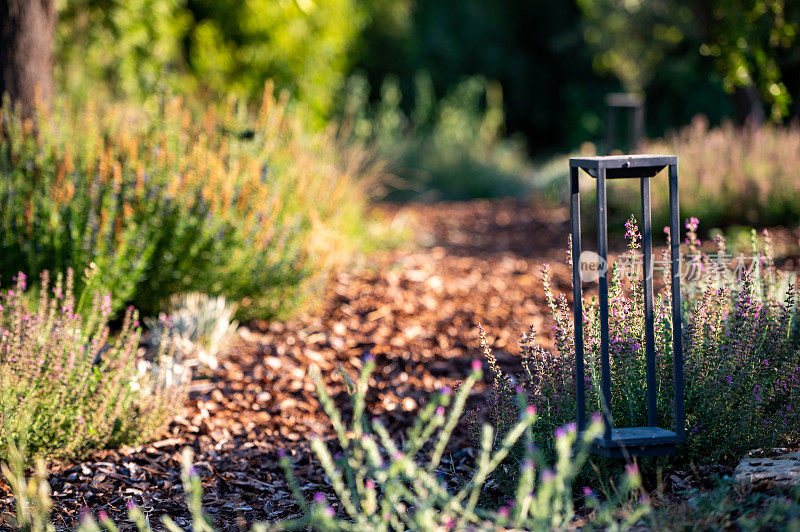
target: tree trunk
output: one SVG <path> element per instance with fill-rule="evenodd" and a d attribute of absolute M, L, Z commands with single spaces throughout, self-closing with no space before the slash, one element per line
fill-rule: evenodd
<path fill-rule="evenodd" d="M 46 104 L 51 101 L 53 94 L 53 46 L 55 34 L 56 14 L 54 0 L 0 0 L 0 95 L 8 94 L 13 102 L 21 104 L 23 113 L 27 116 L 31 116 L 37 100 Z"/>
<path fill-rule="evenodd" d="M 758 90 L 755 85 L 752 83 L 743 87 L 736 87 L 733 96 L 734 106 L 736 111 L 738 122 L 743 125 L 747 124 L 756 125 L 761 125 L 765 122 L 766 118 L 765 112 L 762 100 Z"/>

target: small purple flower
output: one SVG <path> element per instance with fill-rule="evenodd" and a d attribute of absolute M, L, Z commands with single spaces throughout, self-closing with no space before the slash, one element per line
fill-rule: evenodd
<path fill-rule="evenodd" d="M 541 481 L 546 483 L 549 482 L 553 481 L 553 480 L 555 476 L 552 470 L 548 469 L 545 469 L 541 474 Z"/>
<path fill-rule="evenodd" d="M 104 510 L 100 510 L 98 513 L 98 518 L 101 522 L 102 521 L 108 520 L 108 516 L 106 512 Z"/>
<path fill-rule="evenodd" d="M 436 415 L 440 417 L 445 415 L 445 408 L 442 406 L 438 406 L 436 410 Z"/>
<path fill-rule="evenodd" d="M 325 515 L 329 518 L 333 518 L 335 515 L 335 511 L 331 506 L 327 506 L 324 510 Z"/>
<path fill-rule="evenodd" d="M 452 389 L 448 386 L 444 386 L 441 390 L 441 392 L 440 392 L 442 396 L 450 396 L 452 392 Z"/>
<path fill-rule="evenodd" d="M 591 488 L 588 486 L 584 486 L 582 489 L 583 494 L 585 497 L 589 497 L 592 496 L 593 492 Z"/>
<path fill-rule="evenodd" d="M 473 360 L 472 363 L 472 371 L 476 372 L 481 370 L 482 366 L 482 364 L 480 360 Z"/>
<path fill-rule="evenodd" d="M 510 513 L 510 509 L 508 506 L 504 506 L 500 508 L 499 508 L 497 512 L 500 517 L 504 518 L 508 518 L 508 517 Z"/>
<path fill-rule="evenodd" d="M 135 503 L 132 499 L 128 499 L 126 502 L 126 509 L 130 511 L 136 508 L 136 504 Z"/>
<path fill-rule="evenodd" d="M 367 481 L 366 479 L 365 485 L 366 489 L 370 490 L 374 490 L 375 488 L 375 483 L 372 479 L 368 479 Z"/>
<path fill-rule="evenodd" d="M 325 496 L 322 492 L 316 492 L 313 497 L 313 499 L 314 503 L 318 504 L 322 504 L 323 503 L 327 500 Z"/>
<path fill-rule="evenodd" d="M 111 313 L 112 308 L 111 305 L 111 298 L 110 294 L 103 295 L 102 301 L 100 307 L 102 317 L 108 317 Z"/>

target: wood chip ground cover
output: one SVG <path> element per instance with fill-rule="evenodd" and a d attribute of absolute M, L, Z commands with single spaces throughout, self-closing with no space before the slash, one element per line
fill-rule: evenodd
<path fill-rule="evenodd" d="M 480 358 L 477 342 L 477 323 L 485 326 L 501 363 L 515 369 L 518 337 L 532 322 L 542 334 L 540 341 L 549 346 L 551 327 L 541 285 L 541 265 L 551 262 L 557 290 L 570 292 L 570 274 L 564 262 L 569 212 L 565 209 L 509 200 L 423 205 L 389 209 L 394 213 L 411 214 L 418 245 L 372 256 L 360 267 L 340 274 L 333 282 L 321 307 L 313 314 L 283 323 L 255 323 L 243 329 L 218 370 L 195 381 L 188 402 L 163 439 L 140 447 L 98 451 L 79 463 L 52 464 L 53 522 L 60 527 L 74 526 L 82 510 L 105 511 L 114 518 L 124 517 L 126 501 L 133 500 L 154 517 L 169 513 L 179 525 L 189 524 L 179 478 L 181 448 L 191 446 L 196 452 L 196 467 L 203 480 L 205 508 L 222 530 L 235 530 L 255 520 L 277 520 L 299 515 L 276 456 L 279 448 L 288 450 L 305 493 L 330 492 L 307 444 L 312 435 L 332 436 L 330 427 L 319 406 L 307 372 L 312 363 L 318 365 L 336 403 L 346 409 L 349 402 L 338 367 L 355 375 L 367 350 L 376 356 L 377 366 L 368 400 L 370 412 L 381 417 L 395 434 L 402 432 L 428 395 L 445 385 L 452 386 L 469 373 L 471 361 Z M 468 476 L 473 452 L 462 427 L 453 438 L 443 469 L 456 476 Z M 13 509 L 8 487 L 0 484 L 0 515 Z M 784 231 L 782 239 L 796 243 L 798 234 Z M 474 402 L 485 392 L 488 380 L 475 390 Z"/>

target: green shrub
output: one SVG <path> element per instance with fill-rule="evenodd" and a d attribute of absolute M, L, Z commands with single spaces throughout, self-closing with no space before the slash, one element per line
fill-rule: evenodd
<path fill-rule="evenodd" d="M 794 532 L 800 529 L 800 488 L 794 488 L 789 494 L 778 489 L 756 490 L 740 485 L 729 477 L 716 478 L 716 486 L 709 491 L 693 488 L 680 494 L 680 498 L 672 504 L 664 505 L 649 514 L 648 520 L 653 529 L 671 531 L 708 530 L 735 530 L 743 532 L 755 532 L 767 530 L 780 530 Z"/>
<path fill-rule="evenodd" d="M 83 99 L 102 91 L 118 96 L 145 100 L 166 90 L 189 94 L 201 91 L 216 96 L 234 93 L 251 101 L 259 98 L 265 79 L 274 79 L 281 89 L 286 89 L 316 112 L 316 118 L 327 116 L 336 95 L 343 87 L 369 7 L 356 0 L 327 0 L 323 2 L 274 2 L 270 0 L 243 2 L 236 0 L 131 0 L 123 2 L 108 2 L 104 0 L 66 0 L 58 3 L 59 19 L 56 30 L 56 77 L 66 94 Z"/>
<path fill-rule="evenodd" d="M 705 272 L 699 279 L 682 282 L 685 368 L 685 405 L 687 440 L 678 459 L 704 462 L 735 459 L 749 449 L 783 444 L 800 439 L 800 312 L 793 285 L 774 269 L 768 233 L 762 251 L 753 242 L 754 270 L 747 272 L 725 267 L 726 251 L 723 237 L 716 237 L 717 253 L 704 253 L 697 238 L 698 220 L 687 220 L 688 263 L 684 264 L 685 272 Z M 550 269 L 543 267 L 545 293 L 555 324 L 553 335 L 556 352 L 551 353 L 536 344 L 533 328 L 521 337 L 523 372 L 516 378 L 500 370 L 482 333 L 482 343 L 495 377 L 487 414 L 500 434 L 508 430 L 515 387 L 521 385 L 542 419 L 534 428 L 534 441 L 546 451 L 553 452 L 552 430 L 575 419 L 574 347 L 572 313 L 564 294 L 554 295 L 550 286 Z M 644 347 L 644 302 L 641 273 L 630 265 L 640 252 L 639 233 L 633 218 L 627 224 L 629 247 L 627 257 L 620 258 L 611 269 L 609 288 L 609 328 L 612 394 L 610 410 L 615 426 L 647 426 Z M 669 276 L 664 276 L 665 290 L 657 295 L 654 302 L 659 426 L 673 427 L 672 333 Z M 599 307 L 596 296 L 584 302 L 584 338 L 587 411 L 600 412 L 600 340 Z"/>
<path fill-rule="evenodd" d="M 401 106 L 402 94 L 396 79 L 388 78 L 381 88 L 380 100 L 372 107 L 368 104 L 369 88 L 363 78 L 355 77 L 350 80 L 345 115 L 352 123 L 354 137 L 372 142 L 390 164 L 389 170 L 398 180 L 390 185 L 389 197 L 393 199 L 462 199 L 519 195 L 528 191 L 532 171 L 522 142 L 517 139 L 503 138 L 504 118 L 501 87 L 480 77 L 469 78 L 460 83 L 444 98 L 437 100 L 429 77 L 420 74 L 416 79 L 413 109 L 407 114 Z"/>
<path fill-rule="evenodd" d="M 268 86 L 260 111 L 255 115 L 233 101 L 224 109 L 187 107 L 177 98 L 156 106 L 90 105 L 80 110 L 62 103 L 52 112 L 42 112 L 35 127 L 4 107 L 0 142 L 0 275 L 10 276 L 20 267 L 34 275 L 44 270 L 61 271 L 70 266 L 78 272 L 91 271 L 92 288 L 112 292 L 114 310 L 132 301 L 144 312 L 153 313 L 170 294 L 197 291 L 213 295 L 223 294 L 238 303 L 240 317 L 266 317 L 291 311 L 323 286 L 329 271 L 349 260 L 366 235 L 364 186 L 371 174 L 364 152 L 336 140 L 335 132 L 309 133 L 304 127 L 300 111 L 289 110 L 285 98 L 276 99 Z M 76 279 L 80 288 L 88 277 Z"/>
<path fill-rule="evenodd" d="M 341 452 L 333 455 L 322 439 L 313 440 L 312 447 L 343 510 L 338 516 L 323 493 L 318 493 L 308 502 L 292 472 L 290 460 L 284 451 L 280 453 L 280 461 L 304 516 L 291 521 L 253 525 L 252 532 L 271 530 L 427 530 L 527 530 L 542 531 L 565 530 L 574 525 L 575 511 L 572 482 L 585 460 L 587 443 L 601 430 L 596 420 L 581 439 L 574 431 L 563 431 L 557 442 L 558 460 L 551 469 L 530 442 L 531 428 L 538 419 L 534 409 L 525 406 L 523 394 L 519 396 L 521 411 L 514 425 L 493 452 L 494 431 L 488 426 L 483 428 L 482 448 L 474 476 L 455 494 L 436 475 L 451 434 L 457 424 L 472 386 L 481 378 L 480 364 L 475 365 L 472 372 L 455 396 L 447 389 L 438 394 L 421 410 L 417 419 L 401 441 L 394 440 L 379 420 L 364 420 L 366 387 L 376 363 L 368 356 L 357 382 L 347 381 L 353 400 L 353 420 L 348 427 L 326 391 L 316 368 L 311 371 L 321 403 L 333 426 Z M 36 532 L 48 530 L 50 499 L 43 468 L 39 466 L 30 480 L 26 482 L 19 453 L 14 451 L 10 464 L 3 471 L 16 497 L 18 522 Z M 647 505 L 631 497 L 639 488 L 640 478 L 637 468 L 629 468 L 615 496 L 603 502 L 586 490 L 584 502 L 592 509 L 591 525 L 611 530 L 624 530 L 641 519 L 649 510 Z M 503 461 L 511 448 L 522 440 L 529 441 L 516 493 L 508 504 L 495 511 L 478 507 L 480 495 L 488 477 Z M 192 451 L 187 448 L 183 454 L 183 484 L 194 532 L 214 532 L 212 521 L 202 510 L 201 480 L 192 469 Z M 118 529 L 106 514 L 100 513 L 96 522 L 91 516 L 86 518 L 78 530 L 84 532 Z M 129 518 L 141 532 L 152 530 L 144 513 L 136 506 L 129 506 Z M 160 519 L 169 531 L 182 531 L 167 515 Z"/>
<path fill-rule="evenodd" d="M 111 311 L 110 296 L 96 296 L 87 304 L 74 300 L 72 273 L 68 273 L 65 280 L 59 277 L 52 287 L 48 273 L 43 272 L 39 292 L 26 292 L 26 276 L 20 272 L 13 287 L 0 294 L 0 449 L 4 452 L 13 441 L 22 452 L 50 458 L 66 458 L 78 456 L 90 449 L 143 441 L 163 431 L 177 403 L 181 405 L 182 385 L 170 383 L 169 353 L 162 350 L 153 365 L 136 358 L 140 334 L 136 312 L 130 308 L 126 313 L 119 333 L 111 339 L 107 323 Z M 88 307 L 84 316 L 75 309 L 81 306 Z"/>

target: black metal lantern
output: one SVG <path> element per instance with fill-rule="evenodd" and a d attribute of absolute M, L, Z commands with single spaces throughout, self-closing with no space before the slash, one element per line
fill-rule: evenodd
<path fill-rule="evenodd" d="M 584 430 L 586 421 L 585 398 L 582 290 L 580 271 L 581 246 L 579 168 L 597 180 L 598 253 L 600 265 L 608 265 L 606 180 L 620 178 L 640 178 L 641 189 L 645 330 L 646 382 L 648 426 L 614 428 L 610 414 L 611 387 L 610 378 L 608 306 L 608 267 L 601 267 L 599 274 L 599 301 L 601 336 L 601 384 L 600 397 L 605 432 L 594 441 L 593 451 L 607 457 L 641 456 L 671 454 L 684 439 L 683 364 L 681 330 L 679 209 L 678 194 L 677 155 L 627 155 L 619 156 L 583 157 L 570 159 L 574 331 L 577 393 L 577 423 L 579 431 Z M 655 335 L 654 328 L 652 268 L 652 239 L 650 205 L 650 179 L 666 167 L 669 169 L 671 285 L 672 302 L 675 426 L 673 431 L 657 427 Z"/>
<path fill-rule="evenodd" d="M 611 93 L 606 96 L 607 114 L 601 145 L 603 154 L 607 155 L 616 147 L 617 137 L 617 117 L 621 114 L 628 112 L 627 141 L 627 151 L 634 151 L 639 147 L 644 133 L 644 95 L 636 93 Z"/>

